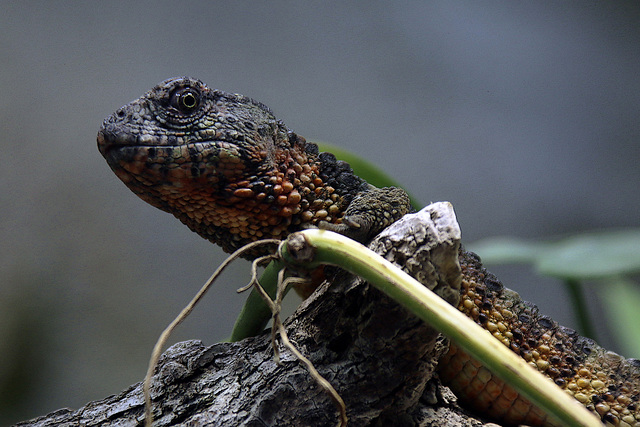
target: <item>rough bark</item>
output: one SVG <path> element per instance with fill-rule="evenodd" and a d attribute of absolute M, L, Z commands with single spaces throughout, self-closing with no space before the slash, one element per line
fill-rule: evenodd
<path fill-rule="evenodd" d="M 456 405 L 454 396 L 437 381 L 434 371 L 438 358 L 447 347 L 446 341 L 435 331 L 368 284 L 343 272 L 336 273 L 302 304 L 286 323 L 290 339 L 313 363 L 318 370 L 337 390 L 345 401 L 350 426 L 404 425 L 409 426 L 481 426 L 482 422 L 467 415 Z M 289 351 L 282 347 L 280 365 L 274 361 L 269 334 L 265 334 L 235 343 L 221 343 L 206 347 L 199 340 L 179 343 L 169 348 L 162 357 L 152 383 L 155 425 L 278 426 L 336 426 L 338 419 L 337 408 Z M 460 278 L 458 262 L 459 230 L 449 204 L 435 204 L 415 215 L 406 217 L 388 229 L 372 243 L 372 247 L 388 259 L 396 261 L 420 281 L 455 305 Z M 18 424 L 24 426 L 116 425 L 121 426 L 141 425 L 144 418 L 142 387 L 139 382 L 118 395 L 88 404 L 77 410 L 61 409 L 45 416 Z"/>

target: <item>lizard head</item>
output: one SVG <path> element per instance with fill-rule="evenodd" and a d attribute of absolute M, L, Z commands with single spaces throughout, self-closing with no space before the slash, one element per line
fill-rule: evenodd
<path fill-rule="evenodd" d="M 292 218 L 310 205 L 310 200 L 316 197 L 312 184 L 318 185 L 317 147 L 287 129 L 266 106 L 247 97 L 211 89 L 197 79 L 183 77 L 164 81 L 136 100 L 122 107 L 104 121 L 97 137 L 99 150 L 117 176 L 136 194 L 151 205 L 173 214 L 194 231 L 229 250 L 256 239 L 284 235 L 291 223 L 304 221 Z"/>
<path fill-rule="evenodd" d="M 131 190 L 156 207 L 165 208 L 161 201 L 172 187 L 178 187 L 183 193 L 205 187 L 211 192 L 215 192 L 274 167 L 274 154 L 277 150 L 276 144 L 289 141 L 286 128 L 278 122 L 267 107 L 247 97 L 210 89 L 201 81 L 186 77 L 167 80 L 158 85 L 138 99 L 122 107 L 104 121 L 98 135 L 98 148 L 114 172 Z M 160 197 L 155 195 L 156 190 L 161 192 Z"/>

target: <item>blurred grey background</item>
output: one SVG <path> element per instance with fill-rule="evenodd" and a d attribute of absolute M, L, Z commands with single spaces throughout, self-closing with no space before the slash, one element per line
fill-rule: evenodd
<path fill-rule="evenodd" d="M 142 202 L 114 176 L 96 149 L 95 135 L 103 118 L 166 78 L 190 74 L 217 88 L 248 95 L 269 105 L 288 126 L 309 139 L 333 142 L 379 164 L 422 202 L 446 200 L 453 202 L 466 242 L 500 234 L 537 239 L 588 230 L 638 225 L 640 169 L 640 5 L 637 1 L 583 2 L 443 1 L 424 2 L 318 2 L 296 1 L 244 2 L 56 2 L 2 1 L 0 17 L 0 178 L 0 205 L 0 425 L 32 417 L 63 407 L 75 408 L 123 389 L 143 378 L 151 349 L 158 335 L 225 256 L 221 250 L 190 232 L 174 218 Z M 209 344 L 226 338 L 245 296 L 234 293 L 248 278 L 246 261 L 236 264 L 178 331 L 171 342 L 198 337 Z M 575 324 L 557 281 L 534 277 L 528 267 L 492 268 L 506 284 L 569 327 Z M 591 297 L 603 344 L 618 349 L 598 309 L 596 295 Z"/>

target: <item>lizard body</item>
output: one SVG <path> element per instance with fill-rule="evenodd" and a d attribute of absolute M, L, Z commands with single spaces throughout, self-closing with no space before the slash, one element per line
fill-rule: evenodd
<path fill-rule="evenodd" d="M 98 134 L 98 147 L 113 171 L 134 193 L 153 206 L 173 214 L 195 232 L 230 252 L 252 241 L 264 238 L 284 238 L 290 233 L 308 227 L 328 228 L 364 243 L 412 209 L 406 193 L 398 188 L 375 188 L 353 173 L 349 165 L 329 153 L 319 153 L 317 147 L 291 131 L 264 105 L 244 96 L 211 89 L 198 80 L 186 77 L 167 80 L 133 102 L 121 108 L 105 120 Z M 462 251 L 459 258 L 463 274 L 461 298 L 458 308 L 570 393 L 609 424 L 640 427 L 640 363 L 604 350 L 591 341 L 539 314 L 535 306 L 522 301 L 516 293 L 505 289 L 495 277 L 482 268 L 478 256 Z M 489 417 L 510 424 L 554 425 L 551 419 L 451 344 L 449 352 L 439 363 L 441 379 L 464 401 Z"/>

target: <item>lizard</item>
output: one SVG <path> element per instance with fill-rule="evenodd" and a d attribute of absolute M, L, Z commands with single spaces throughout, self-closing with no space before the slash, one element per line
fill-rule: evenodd
<path fill-rule="evenodd" d="M 361 242 L 367 242 L 387 226 L 413 210 L 406 192 L 396 187 L 376 188 L 355 174 L 348 163 L 339 160 L 331 153 L 320 153 L 317 146 L 291 130 L 263 104 L 245 96 L 212 89 L 198 79 L 183 77 L 164 81 L 136 100 L 122 107 L 105 119 L 97 136 L 98 149 L 119 179 L 142 200 L 173 215 L 199 235 L 231 252 L 250 242 L 266 238 L 284 239 L 291 233 L 309 227 L 318 227 L 335 231 Z M 524 301 L 484 268 L 477 254 L 461 250 L 459 257 L 462 273 L 461 297 L 458 308 L 595 413 L 607 424 L 640 427 L 640 361 L 621 357 L 600 347 L 594 342 L 542 315 L 534 305 Z M 553 420 L 451 343 L 448 353 L 439 360 L 439 376 L 461 401 L 487 417 L 506 424 L 555 425 Z M 253 252 L 246 256 L 253 259 L 262 254 Z"/>

